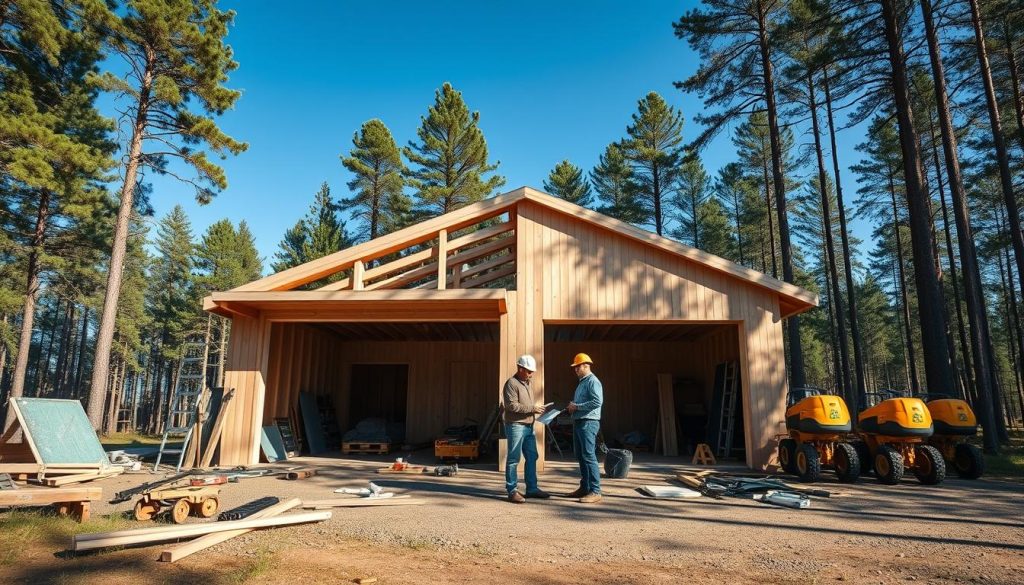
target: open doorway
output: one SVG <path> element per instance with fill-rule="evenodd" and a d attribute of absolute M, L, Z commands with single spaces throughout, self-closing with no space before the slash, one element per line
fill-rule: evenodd
<path fill-rule="evenodd" d="M 384 419 L 388 424 L 399 423 L 404 427 L 406 422 L 409 370 L 408 364 L 352 364 L 351 371 L 349 406 L 349 421 L 359 421 L 370 418 Z"/>

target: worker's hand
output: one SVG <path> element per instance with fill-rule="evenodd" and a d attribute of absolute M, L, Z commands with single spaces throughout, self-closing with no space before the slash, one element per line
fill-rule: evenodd
<path fill-rule="evenodd" d="M 546 407 L 542 405 L 538 405 L 534 407 L 534 414 L 538 415 L 542 414 L 546 411 Z"/>
<path fill-rule="evenodd" d="M 578 406 L 574 402 L 570 402 L 567 406 L 566 410 L 569 414 L 573 413 L 577 410 Z"/>

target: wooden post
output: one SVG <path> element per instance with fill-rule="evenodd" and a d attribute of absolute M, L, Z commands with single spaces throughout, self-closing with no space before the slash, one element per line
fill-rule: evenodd
<path fill-rule="evenodd" d="M 363 283 L 365 267 L 363 261 L 358 260 L 353 264 L 352 282 L 352 290 L 364 290 L 364 283 Z"/>
<path fill-rule="evenodd" d="M 446 290 L 447 270 L 448 234 L 447 229 L 441 229 L 438 234 L 437 257 L 437 264 L 438 268 L 437 279 L 437 284 L 438 290 Z"/>

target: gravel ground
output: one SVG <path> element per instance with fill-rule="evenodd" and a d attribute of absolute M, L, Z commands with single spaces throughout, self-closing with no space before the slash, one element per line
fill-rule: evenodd
<path fill-rule="evenodd" d="M 666 485 L 680 466 L 650 455 L 636 461 L 628 479 L 603 480 L 604 500 L 589 506 L 561 497 L 514 506 L 504 500 L 503 476 L 486 464 L 464 467 L 455 478 L 373 473 L 386 459 L 299 458 L 275 467 L 317 465 L 320 473 L 312 478 L 292 482 L 271 477 L 247 479 L 225 486 L 221 494 L 222 511 L 266 495 L 312 499 L 333 498 L 338 487 L 365 487 L 369 479 L 391 491 L 426 500 L 423 506 L 336 509 L 328 522 L 249 533 L 170 566 L 151 562 L 161 547 L 107 553 L 61 562 L 68 574 L 92 574 L 85 568 L 105 564 L 138 566 L 156 582 L 174 581 L 214 566 L 230 567 L 272 557 L 272 567 L 252 578 L 268 582 L 286 582 L 303 573 L 313 582 L 339 582 L 369 571 L 392 583 L 452 582 L 449 570 L 457 568 L 459 582 L 491 583 L 495 571 L 512 571 L 526 582 L 678 582 L 682 575 L 690 582 L 913 582 L 1024 583 L 1024 524 L 1021 482 L 992 479 L 968 481 L 953 478 L 938 486 L 923 486 L 911 479 L 898 486 L 883 486 L 871 477 L 849 487 L 828 480 L 816 485 L 834 492 L 834 498 L 813 498 L 811 509 L 791 510 L 739 499 L 653 500 L 635 491 L 644 484 Z M 575 463 L 551 461 L 541 477 L 541 488 L 554 493 L 570 492 L 578 483 Z M 102 481 L 107 496 L 156 477 L 149 474 L 130 474 Z M 94 507 L 94 515 L 128 512 L 131 502 L 113 506 L 104 502 Z M 29 565 L 10 575 L 14 580 L 38 581 Z"/>

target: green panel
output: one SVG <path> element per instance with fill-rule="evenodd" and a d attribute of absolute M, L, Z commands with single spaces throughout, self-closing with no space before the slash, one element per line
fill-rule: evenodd
<path fill-rule="evenodd" d="M 97 464 L 105 466 L 109 462 L 79 400 L 67 400 L 31 398 L 15 398 L 15 402 L 22 415 L 24 426 L 39 454 L 42 465 L 65 464 Z"/>

